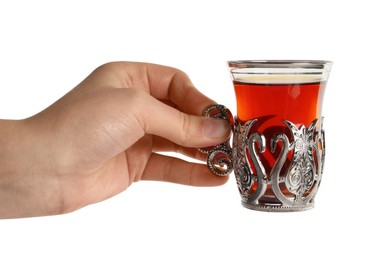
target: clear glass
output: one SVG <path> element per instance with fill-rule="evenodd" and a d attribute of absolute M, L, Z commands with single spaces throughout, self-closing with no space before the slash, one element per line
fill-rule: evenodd
<path fill-rule="evenodd" d="M 326 85 L 331 68 L 333 62 L 327 61 L 287 60 L 248 60 L 244 61 L 229 61 L 228 64 L 234 87 L 237 105 L 237 113 L 235 118 L 233 152 L 233 167 L 243 205 L 251 209 L 269 211 L 298 211 L 314 207 L 314 199 L 321 180 L 325 155 L 325 145 L 322 112 L 322 106 Z"/>

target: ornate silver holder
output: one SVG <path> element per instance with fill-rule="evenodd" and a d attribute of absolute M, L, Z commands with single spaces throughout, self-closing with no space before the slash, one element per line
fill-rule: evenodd
<path fill-rule="evenodd" d="M 233 149 L 228 141 L 217 146 L 201 149 L 208 154 L 207 164 L 213 173 L 221 176 L 226 175 L 234 171 L 243 206 L 253 210 L 276 212 L 288 212 L 308 210 L 314 207 L 314 199 L 322 178 L 325 155 L 325 138 L 322 126 L 322 118 L 313 120 L 309 126 L 302 125 L 298 126 L 287 120 L 282 121 L 286 132 L 276 133 L 269 136 L 257 131 L 257 119 L 241 122 L 237 118 L 233 119 L 228 109 L 221 105 L 212 105 L 205 110 L 204 115 L 227 119 L 233 126 Z M 265 155 L 274 157 L 274 162 L 269 162 Z"/>
<path fill-rule="evenodd" d="M 204 148 L 200 148 L 200 152 L 201 151 L 208 154 L 207 159 L 207 164 L 210 170 L 215 174 L 219 176 L 224 176 L 228 175 L 232 172 L 233 168 L 232 153 L 232 149 L 230 144 L 230 140 L 227 141 L 218 145 L 211 147 Z M 203 115 L 210 117 L 224 119 L 230 122 L 231 129 L 233 130 L 234 126 L 234 121 L 233 117 L 231 113 L 225 106 L 216 104 L 209 106 L 203 111 Z"/>

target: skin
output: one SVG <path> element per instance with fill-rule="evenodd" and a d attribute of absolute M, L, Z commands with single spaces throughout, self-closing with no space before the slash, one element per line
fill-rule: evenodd
<path fill-rule="evenodd" d="M 52 105 L 38 114 L 22 120 L 0 120 L 0 218 L 14 218 L 60 214 L 71 212 L 90 204 L 107 199 L 125 190 L 134 182 L 141 180 L 164 181 L 193 186 L 215 186 L 224 184 L 229 178 L 212 175 L 206 165 L 189 162 L 157 153 L 163 151 L 177 152 L 203 161 L 206 157 L 196 148 L 211 146 L 225 141 L 229 134 L 229 124 L 223 120 L 207 118 L 200 116 L 205 107 L 215 103 L 196 89 L 186 74 L 174 68 L 153 64 L 126 62 L 115 62 L 102 65 L 94 71 L 76 87 Z"/>

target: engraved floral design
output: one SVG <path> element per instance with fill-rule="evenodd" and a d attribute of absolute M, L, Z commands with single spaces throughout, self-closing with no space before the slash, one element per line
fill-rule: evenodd
<path fill-rule="evenodd" d="M 317 119 L 312 122 L 307 129 L 303 124 L 299 130 L 296 125 L 289 121 L 285 120 L 283 122 L 287 125 L 293 136 L 294 140 L 291 146 L 294 146 L 293 153 L 293 159 L 291 167 L 287 175 L 285 184 L 289 191 L 290 192 L 296 195 L 296 199 L 301 197 L 313 186 L 315 171 L 313 151 L 317 145 L 313 139 L 315 132 L 315 126 L 317 122 Z"/>

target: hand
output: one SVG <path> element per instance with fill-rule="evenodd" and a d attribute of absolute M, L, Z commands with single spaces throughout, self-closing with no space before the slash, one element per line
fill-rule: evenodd
<path fill-rule="evenodd" d="M 158 154 L 161 150 L 177 152 L 202 160 L 206 158 L 196 148 L 214 145 L 225 141 L 229 134 L 229 124 L 223 120 L 207 118 L 200 116 L 204 108 L 214 102 L 199 92 L 184 73 L 174 68 L 151 64 L 123 62 L 105 64 L 98 68 L 75 88 L 55 103 L 40 113 L 27 119 L 18 121 L 0 121 L 0 189 L 0 217 L 20 217 L 42 215 L 59 214 L 73 211 L 89 204 L 101 201 L 121 192 L 134 182 L 141 180 L 157 180 L 197 186 L 209 186 L 220 185 L 226 182 L 228 178 L 215 176 L 211 173 L 205 164 L 196 164 Z"/>

